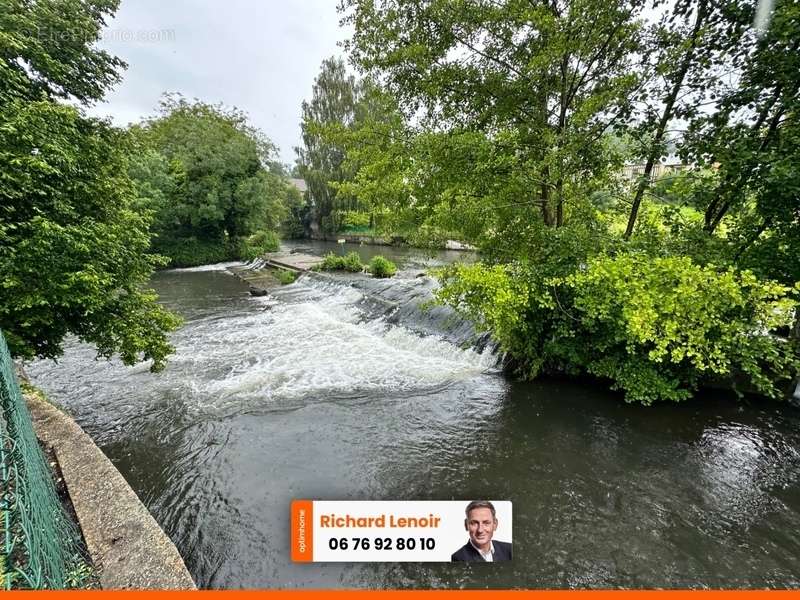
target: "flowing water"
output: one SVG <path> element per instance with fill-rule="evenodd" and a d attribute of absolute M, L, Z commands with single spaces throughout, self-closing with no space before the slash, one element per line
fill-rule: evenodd
<path fill-rule="evenodd" d="M 307 276 L 258 299 L 222 266 L 160 272 L 152 280 L 164 303 L 184 316 L 186 325 L 173 336 L 177 351 L 165 372 L 153 376 L 144 365 L 128 369 L 115 362 L 95 361 L 91 347 L 71 342 L 59 364 L 42 361 L 27 366 L 30 375 L 55 401 L 66 407 L 112 460 L 176 544 L 200 587 L 733 587 L 800 586 L 800 410 L 778 403 L 739 403 L 725 395 L 703 395 L 682 405 L 631 407 L 596 384 L 556 381 L 518 383 L 500 373 L 490 344 L 449 311 L 425 306 L 434 281 L 418 274 L 431 259 L 411 250 L 359 248 L 363 257 L 380 252 L 402 263 L 399 275 L 388 282 L 357 276 Z M 514 562 L 484 566 L 444 564 L 291 564 L 288 553 L 288 508 L 292 498 L 341 499 L 469 499 L 477 497 L 505 498 L 514 501 Z M 433 263 L 469 257 L 458 253 L 438 253 Z M 319 254 L 337 245 L 302 243 Z"/>

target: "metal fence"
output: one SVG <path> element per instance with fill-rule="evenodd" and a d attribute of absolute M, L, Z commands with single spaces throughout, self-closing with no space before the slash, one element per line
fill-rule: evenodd
<path fill-rule="evenodd" d="M 73 586 L 81 574 L 82 558 L 80 554 L 79 533 L 65 511 L 56 489 L 52 471 L 35 435 L 30 413 L 22 395 L 5 338 L 0 330 L 0 590 L 19 589 L 61 589 Z"/>

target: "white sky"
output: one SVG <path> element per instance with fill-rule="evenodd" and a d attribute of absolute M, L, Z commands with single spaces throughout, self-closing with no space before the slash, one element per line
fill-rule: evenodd
<path fill-rule="evenodd" d="M 249 115 L 251 124 L 259 128 L 278 146 L 282 162 L 293 164 L 295 156 L 293 147 L 300 144 L 300 105 L 302 100 L 310 98 L 312 85 L 324 58 L 343 53 L 337 44 L 349 34 L 340 28 L 334 0 L 123 0 L 117 15 L 110 23 L 101 46 L 129 63 L 122 82 L 89 112 L 98 116 L 110 116 L 116 125 L 125 125 L 155 113 L 161 93 L 169 91 L 212 103 L 222 102 L 243 110 Z"/>

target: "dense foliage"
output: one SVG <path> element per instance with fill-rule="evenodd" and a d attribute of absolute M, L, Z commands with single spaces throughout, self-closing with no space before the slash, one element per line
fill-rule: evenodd
<path fill-rule="evenodd" d="M 250 258 L 255 245 L 246 243 L 247 238 L 260 230 L 277 231 L 287 215 L 286 202 L 295 199 L 290 190 L 291 186 L 273 159 L 274 146 L 258 132 L 248 125 L 245 115 L 238 111 L 197 101 L 189 102 L 180 97 L 166 96 L 162 102 L 161 115 L 132 130 L 131 134 L 139 148 L 132 158 L 130 174 L 136 183 L 143 206 L 155 213 L 153 248 L 170 258 L 172 266 L 189 266 L 227 259 Z"/>
<path fill-rule="evenodd" d="M 440 296 L 489 328 L 526 377 L 550 371 L 584 372 L 607 378 L 632 401 L 684 400 L 698 384 L 716 378 L 732 383 L 742 381 L 765 395 L 777 395 L 788 379 L 797 376 L 800 321 L 794 289 L 800 277 L 800 122 L 800 12 L 797 2 L 778 0 L 756 21 L 756 0 L 652 2 L 648 5 L 620 0 L 542 0 L 504 3 L 391 0 L 346 0 L 341 8 L 354 33 L 347 46 L 355 66 L 384 87 L 372 96 L 383 101 L 383 119 L 367 119 L 346 129 L 326 128 L 322 136 L 344 150 L 342 168 L 352 174 L 336 188 L 358 199 L 371 214 L 386 215 L 392 231 L 407 230 L 422 240 L 461 239 L 479 247 L 484 264 L 445 270 Z M 667 155 L 682 162 L 682 169 L 655 176 Z M 621 176 L 625 162 L 637 166 L 629 180 Z"/>
<path fill-rule="evenodd" d="M 310 227 L 310 208 L 306 200 L 301 193 L 293 184 L 288 184 L 286 190 L 285 202 L 286 210 L 286 216 L 282 224 L 281 229 L 283 236 L 288 239 L 298 238 L 302 238 L 306 236 Z"/>
<path fill-rule="evenodd" d="M 359 165 L 355 164 L 352 156 L 346 161 L 345 135 L 361 128 L 366 124 L 387 118 L 386 108 L 379 90 L 369 79 L 359 80 L 348 72 L 342 59 L 330 58 L 323 61 L 320 72 L 314 83 L 311 100 L 302 102 L 302 128 L 303 146 L 296 148 L 298 172 L 307 183 L 314 230 L 326 234 L 332 234 L 342 229 L 365 228 L 373 225 L 372 215 L 366 212 L 368 204 L 350 192 L 346 184 L 352 180 Z M 360 214 L 359 224 L 352 224 L 352 218 Z"/>
<path fill-rule="evenodd" d="M 600 256 L 592 259 L 585 269 L 564 277 L 547 277 L 530 265 L 456 266 L 444 271 L 440 298 L 472 317 L 492 331 L 504 351 L 517 358 L 517 369 L 530 378 L 542 372 L 586 372 L 611 379 L 615 388 L 623 390 L 627 400 L 648 404 L 656 400 L 685 400 L 703 382 L 716 379 L 746 382 L 744 389 L 779 398 L 785 390 L 775 386 L 774 380 L 783 380 L 800 366 L 787 341 L 765 333 L 791 324 L 793 303 L 791 290 L 778 284 L 759 282 L 752 273 L 698 266 L 686 257 L 651 258 L 639 255 L 624 255 L 616 257 Z"/>
<path fill-rule="evenodd" d="M 158 305 L 154 293 L 145 287 L 153 269 L 162 259 L 148 252 L 151 213 L 139 210 L 134 187 L 127 175 L 127 141 L 124 135 L 104 122 L 86 117 L 80 108 L 59 101 L 67 98 L 79 105 L 100 99 L 118 78 L 123 62 L 94 47 L 105 21 L 118 8 L 116 0 L 44 0 L 36 2 L 8 0 L 0 13 L 0 264 L 0 323 L 15 357 L 59 357 L 64 337 L 71 333 L 97 346 L 99 356 L 109 357 L 118 352 L 125 364 L 151 359 L 154 371 L 163 367 L 166 356 L 172 351 L 166 334 L 178 325 L 178 319 Z M 61 36 L 67 30 L 81 35 Z"/>
<path fill-rule="evenodd" d="M 364 267 L 357 252 L 351 252 L 344 256 L 340 256 L 332 252 L 326 255 L 321 263 L 316 268 L 317 270 L 330 271 L 345 271 L 359 273 L 363 271 Z"/>
<path fill-rule="evenodd" d="M 330 58 L 322 63 L 321 72 L 315 80 L 311 100 L 302 104 L 303 117 L 301 125 L 304 146 L 297 148 L 299 172 L 306 182 L 312 203 L 316 226 L 326 233 L 335 233 L 340 226 L 335 213 L 337 191 L 333 184 L 345 180 L 347 176 L 342 165 L 344 154 L 342 148 L 321 136 L 321 127 L 332 124 L 350 125 L 354 119 L 358 92 L 355 78 L 347 73 L 344 63 L 340 59 Z"/>
<path fill-rule="evenodd" d="M 240 256 L 245 260 L 252 260 L 261 256 L 266 253 L 278 251 L 279 245 L 279 239 L 276 233 L 272 231 L 261 230 L 256 232 L 245 240 L 243 244 L 243 248 L 239 251 Z"/>

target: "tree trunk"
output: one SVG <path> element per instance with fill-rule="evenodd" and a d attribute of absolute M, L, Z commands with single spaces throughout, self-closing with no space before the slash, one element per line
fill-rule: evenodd
<path fill-rule="evenodd" d="M 660 147 L 663 140 L 667 125 L 672 117 L 674 106 L 688 71 L 694 58 L 698 35 L 707 16 L 707 3 L 703 2 L 698 6 L 696 19 L 691 34 L 691 43 L 675 76 L 672 87 L 666 99 L 664 108 L 647 159 L 644 172 L 635 193 L 624 238 L 629 239 L 633 232 L 643 196 L 650 184 L 650 178 L 656 161 L 660 153 Z"/>
<path fill-rule="evenodd" d="M 555 226 L 559 227 L 563 226 L 563 180 L 559 180 L 556 185 L 556 219 Z"/>
<path fill-rule="evenodd" d="M 704 217 L 704 230 L 712 234 L 730 208 L 733 200 L 733 196 L 736 192 L 743 193 L 748 169 L 741 168 L 735 177 L 728 177 L 720 185 L 720 190 L 713 201 L 709 204 Z M 769 145 L 772 140 L 773 136 L 777 135 L 779 123 L 784 111 L 784 106 L 779 106 L 771 121 L 767 130 L 759 145 L 758 152 L 763 152 Z M 750 135 L 757 136 L 770 109 L 774 107 L 779 98 L 782 87 L 778 85 L 776 89 L 772 102 L 766 106 L 756 123 L 752 127 Z"/>
<path fill-rule="evenodd" d="M 553 227 L 553 218 L 550 203 L 550 196 L 549 189 L 546 183 L 542 183 L 541 188 L 541 208 L 543 221 L 547 227 Z"/>
<path fill-rule="evenodd" d="M 739 248 L 733 258 L 733 263 L 737 264 L 742 256 L 752 244 L 754 244 L 758 239 L 771 224 L 772 218 L 767 216 L 762 222 L 755 232 L 749 236 L 745 242 Z"/>

